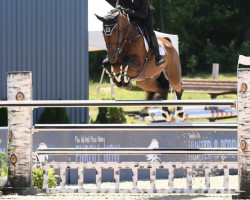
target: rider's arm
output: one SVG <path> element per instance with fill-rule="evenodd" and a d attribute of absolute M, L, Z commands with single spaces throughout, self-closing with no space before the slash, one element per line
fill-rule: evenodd
<path fill-rule="evenodd" d="M 124 2 L 123 4 L 123 0 L 117 0 L 116 4 L 116 8 L 120 9 L 121 7 L 122 9 Z"/>
<path fill-rule="evenodd" d="M 141 0 L 141 5 L 140 9 L 136 10 L 135 9 L 132 15 L 131 13 L 131 16 L 141 19 L 145 19 L 147 17 L 148 13 L 150 7 L 149 0 Z"/>

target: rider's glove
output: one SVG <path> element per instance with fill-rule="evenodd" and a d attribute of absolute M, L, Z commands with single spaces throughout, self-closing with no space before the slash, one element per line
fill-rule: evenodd
<path fill-rule="evenodd" d="M 134 10 L 127 8 L 125 11 L 125 13 L 129 15 L 134 14 Z"/>
<path fill-rule="evenodd" d="M 119 5 L 115 8 L 121 11 L 125 9 L 121 6 Z"/>

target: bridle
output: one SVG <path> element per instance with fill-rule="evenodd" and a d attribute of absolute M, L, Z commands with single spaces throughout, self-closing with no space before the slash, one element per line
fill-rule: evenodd
<path fill-rule="evenodd" d="M 107 48 L 112 46 L 116 45 L 116 48 L 111 52 L 114 53 L 117 55 L 118 53 L 121 54 L 125 45 L 128 46 L 132 45 L 138 38 L 143 37 L 144 33 L 136 22 L 130 22 L 129 16 L 127 16 L 129 22 L 126 28 L 124 36 L 121 42 L 120 43 L 120 38 L 123 31 L 120 25 L 119 20 L 116 23 L 103 25 L 103 33 L 107 36 L 112 36 L 113 32 L 116 28 L 117 26 L 116 39 L 117 37 L 117 42 L 106 42 L 106 44 Z M 144 81 L 145 77 L 144 78 L 146 67 L 148 62 L 148 58 L 147 56 L 144 64 L 138 75 L 135 77 L 132 78 L 134 79 L 138 79 L 138 80 L 142 79 L 142 76 Z M 130 31 L 131 26 L 135 26 L 138 32 L 136 35 L 128 40 L 127 38 L 129 34 L 129 29 Z M 124 69 L 122 66 L 120 73 L 121 76 L 127 76 L 125 73 Z M 110 78 L 113 78 L 118 75 L 115 75 L 112 71 L 110 74 Z"/>
<path fill-rule="evenodd" d="M 117 42 L 110 43 L 106 43 L 107 48 L 108 47 L 111 46 L 116 45 L 116 48 L 114 50 L 115 53 L 117 53 L 121 54 L 126 43 L 127 43 L 127 38 L 129 33 L 130 25 L 130 21 L 126 28 L 124 36 L 120 44 L 120 38 L 123 31 L 120 25 L 119 21 L 116 23 L 108 25 L 104 25 L 103 31 L 106 36 L 112 36 L 113 31 L 115 30 L 116 26 L 118 26 L 118 30 L 116 31 L 118 31 L 117 36 L 118 34 L 117 41 Z"/>

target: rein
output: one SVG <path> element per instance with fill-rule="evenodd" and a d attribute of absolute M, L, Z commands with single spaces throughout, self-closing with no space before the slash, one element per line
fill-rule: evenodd
<path fill-rule="evenodd" d="M 131 22 L 130 22 L 126 29 L 126 35 L 123 40 L 122 43 L 119 53 L 121 53 L 123 48 L 126 43 L 128 43 L 128 45 L 131 45 L 134 41 L 143 36 L 143 35 L 139 29 L 140 34 L 137 35 L 133 38 L 128 41 L 127 39 L 126 39 L 129 33 L 129 29 L 131 24 Z M 137 24 L 136 27 L 138 30 Z"/>
<path fill-rule="evenodd" d="M 119 53 L 121 53 L 123 48 L 126 43 L 128 43 L 128 45 L 130 45 L 136 40 L 141 37 L 143 37 L 143 33 L 138 24 L 132 22 L 135 26 L 139 33 L 138 35 L 137 35 L 133 38 L 128 41 L 127 41 L 126 37 L 127 38 L 129 31 L 128 31 L 130 26 L 130 22 L 126 29 L 126 35 L 123 40 Z M 138 81 L 143 81 L 145 78 L 145 74 L 150 57 L 151 52 L 148 52 L 148 55 L 147 55 L 143 66 L 140 71 L 138 75 L 134 77 L 129 77 L 133 80 Z M 127 76 L 123 73 L 125 72 L 122 68 L 120 72 L 121 76 Z M 115 52 L 117 52 L 116 50 Z"/>
<path fill-rule="evenodd" d="M 126 28 L 125 35 L 122 41 L 121 46 L 117 48 L 117 50 L 119 53 L 120 55 L 122 51 L 125 44 L 126 43 L 127 43 L 126 37 L 127 38 L 128 37 L 130 26 L 130 22 Z M 120 30 L 119 32 L 120 28 L 120 24 L 118 28 L 118 46 L 119 44 L 119 36 Z"/>

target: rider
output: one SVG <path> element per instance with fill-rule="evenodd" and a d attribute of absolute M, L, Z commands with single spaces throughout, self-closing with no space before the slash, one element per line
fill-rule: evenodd
<path fill-rule="evenodd" d="M 158 66 L 162 65 L 165 61 L 159 52 L 159 47 L 156 36 L 153 30 L 153 16 L 154 8 L 150 5 L 149 0 L 117 0 L 116 4 L 116 8 L 120 10 L 125 9 L 125 13 L 128 14 L 131 19 L 137 20 L 146 26 L 148 32 L 152 43 L 152 48 L 155 55 L 155 62 L 157 66 Z"/>

